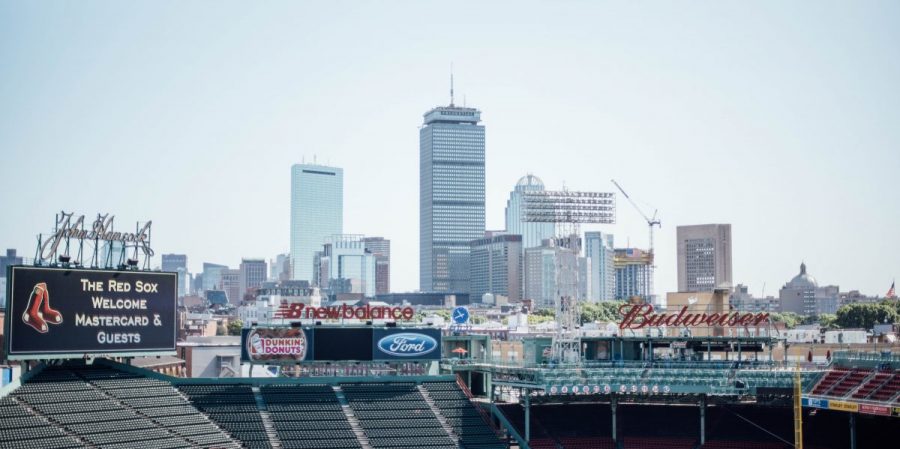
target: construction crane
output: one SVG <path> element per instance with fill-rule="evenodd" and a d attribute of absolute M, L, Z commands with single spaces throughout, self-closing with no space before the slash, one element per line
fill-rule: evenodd
<path fill-rule="evenodd" d="M 618 183 L 613 178 L 612 182 L 619 190 L 623 195 L 641 215 L 647 223 L 649 228 L 649 240 L 651 256 L 654 252 L 654 231 L 653 227 L 656 226 L 661 228 L 661 222 L 657 217 L 657 210 L 654 210 L 653 217 L 648 217 L 640 207 L 635 203 Z"/>

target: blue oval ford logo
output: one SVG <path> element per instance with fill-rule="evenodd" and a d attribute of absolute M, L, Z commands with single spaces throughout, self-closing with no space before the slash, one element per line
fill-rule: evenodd
<path fill-rule="evenodd" d="M 380 351 L 393 356 L 404 357 L 412 357 L 425 355 L 433 351 L 437 348 L 437 341 L 433 338 L 427 335 L 416 333 L 397 333 L 382 338 L 378 341 L 377 346 Z"/>

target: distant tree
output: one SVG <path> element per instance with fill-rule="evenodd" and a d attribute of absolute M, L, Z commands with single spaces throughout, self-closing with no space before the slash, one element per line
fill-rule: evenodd
<path fill-rule="evenodd" d="M 837 311 L 836 318 L 836 323 L 839 327 L 846 328 L 860 328 L 868 330 L 873 328 L 875 324 L 895 323 L 900 315 L 896 307 L 883 302 L 879 304 L 863 304 L 857 303 L 844 305 Z"/>
<path fill-rule="evenodd" d="M 779 313 L 775 312 L 770 314 L 770 318 L 773 323 L 784 323 L 785 327 L 789 329 L 796 327 L 800 319 L 799 315 L 791 312 L 787 312 Z"/>
<path fill-rule="evenodd" d="M 483 316 L 471 316 L 470 320 L 471 324 L 475 324 L 475 325 L 479 324 L 483 324 L 487 322 L 487 318 Z"/>
<path fill-rule="evenodd" d="M 237 336 L 241 336 L 241 331 L 243 327 L 243 324 L 241 320 L 234 320 L 229 322 L 227 329 L 228 335 Z"/>
<path fill-rule="evenodd" d="M 837 323 L 837 318 L 836 314 L 822 314 L 818 316 L 818 322 L 821 327 L 828 330 L 832 330 L 837 329 L 840 327 Z"/>
<path fill-rule="evenodd" d="M 554 321 L 556 317 L 552 316 L 540 315 L 536 314 L 528 315 L 528 322 L 530 325 L 534 325 L 546 322 Z"/>
<path fill-rule="evenodd" d="M 219 322 L 216 329 L 216 335 L 219 336 L 224 336 L 228 335 L 228 330 L 224 323 L 223 322 Z"/>
<path fill-rule="evenodd" d="M 625 303 L 621 301 L 601 301 L 594 303 L 583 303 L 581 306 L 581 319 L 582 323 L 586 323 L 598 321 L 611 321 L 616 322 L 621 320 L 621 315 L 619 311 L 620 307 Z"/>

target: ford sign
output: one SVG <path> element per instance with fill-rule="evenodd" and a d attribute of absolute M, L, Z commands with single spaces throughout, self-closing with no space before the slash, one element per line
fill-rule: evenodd
<path fill-rule="evenodd" d="M 404 357 L 416 357 L 428 354 L 436 350 L 438 345 L 436 340 L 433 337 L 419 333 L 395 333 L 381 338 L 377 343 L 377 348 L 382 352 L 391 356 Z"/>

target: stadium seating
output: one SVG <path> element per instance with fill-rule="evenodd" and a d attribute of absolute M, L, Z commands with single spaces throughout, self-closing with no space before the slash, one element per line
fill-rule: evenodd
<path fill-rule="evenodd" d="M 727 440 L 712 440 L 707 442 L 701 447 L 704 449 L 789 449 L 793 446 L 780 442 L 759 442 L 749 441 Z"/>
<path fill-rule="evenodd" d="M 893 397 L 896 404 L 900 400 L 897 396 L 898 391 L 900 391 L 900 372 L 895 371 L 889 379 L 872 393 L 869 397 L 869 399 L 880 401 L 889 401 Z"/>
<path fill-rule="evenodd" d="M 179 386 L 179 390 L 187 396 L 193 405 L 235 438 L 243 442 L 245 446 L 251 445 L 255 448 L 267 448 L 271 446 L 262 421 L 251 386 L 238 384 L 185 384 Z"/>
<path fill-rule="evenodd" d="M 812 391 L 812 395 L 823 395 L 829 391 L 843 378 L 848 375 L 848 371 L 843 369 L 834 369 L 826 373 L 826 374 L 815 386 Z"/>
<path fill-rule="evenodd" d="M 284 448 L 315 448 L 322 447 L 345 448 L 357 448 L 361 447 L 334 391 L 330 386 L 324 385 L 273 384 L 260 386 L 260 392 Z"/>
<path fill-rule="evenodd" d="M 67 363 L 45 368 L 1 401 L 4 419 L 0 425 L 0 447 L 35 448 L 97 447 L 114 449 L 132 447 L 155 449 L 169 449 L 199 447 L 240 448 L 238 444 L 192 407 L 170 384 L 103 366 Z M 194 415 L 195 421 L 178 426 L 156 419 L 165 416 L 168 420 L 181 415 Z"/>
<path fill-rule="evenodd" d="M 560 439 L 560 446 L 564 449 L 615 449 L 616 447 L 615 443 L 611 438 L 607 437 L 565 437 Z"/>
<path fill-rule="evenodd" d="M 855 369 L 850 371 L 850 373 L 841 379 L 828 391 L 825 394 L 830 396 L 839 397 L 845 396 L 851 391 L 855 389 L 871 374 L 871 370 L 865 370 Z"/>
<path fill-rule="evenodd" d="M 696 439 L 686 438 L 664 437 L 645 437 L 625 436 L 623 439 L 623 449 L 693 449 L 696 444 Z"/>
<path fill-rule="evenodd" d="M 365 384 L 341 384 L 341 388 L 350 406 L 365 432 L 370 445 L 375 448 L 426 447 L 430 449 L 455 449 L 460 446 L 445 432 L 441 433 L 436 431 L 444 429 L 424 398 L 413 383 L 367 383 Z M 422 436 L 414 437 L 406 435 L 401 437 L 383 436 L 382 430 L 387 429 L 401 430 L 411 428 L 434 431 L 438 436 Z M 388 402 L 391 407 L 384 407 Z"/>
<path fill-rule="evenodd" d="M 851 397 L 855 399 L 866 399 L 869 395 L 891 379 L 893 373 L 885 372 L 876 372 L 874 375 L 854 392 Z"/>
<path fill-rule="evenodd" d="M 459 439 L 460 447 L 467 449 L 498 449 L 506 446 L 499 438 L 496 433 L 485 421 L 485 416 L 476 409 L 467 396 L 455 382 L 433 382 L 424 384 L 428 394 L 441 414 L 446 420 Z"/>

